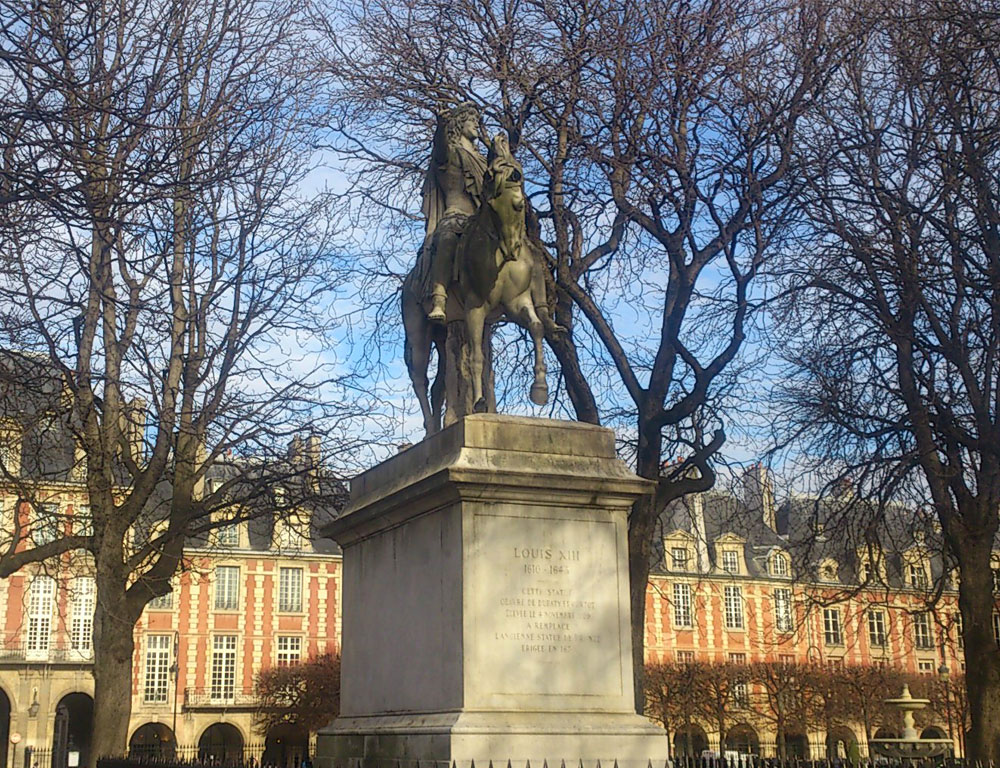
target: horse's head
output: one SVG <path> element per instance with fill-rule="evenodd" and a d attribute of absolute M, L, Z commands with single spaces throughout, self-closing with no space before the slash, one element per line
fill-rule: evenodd
<path fill-rule="evenodd" d="M 514 211 L 523 211 L 525 204 L 523 188 L 523 168 L 511 153 L 506 135 L 499 133 L 492 140 L 488 155 L 488 176 L 485 197 L 496 210 L 498 206 L 493 201 L 503 201 L 508 203 Z"/>

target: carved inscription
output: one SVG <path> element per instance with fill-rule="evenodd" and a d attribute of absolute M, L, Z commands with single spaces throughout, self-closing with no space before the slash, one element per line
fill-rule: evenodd
<path fill-rule="evenodd" d="M 480 627 L 491 659 L 521 666 L 527 664 L 544 673 L 532 676 L 547 693 L 614 694 L 620 687 L 620 634 L 615 536 L 613 524 L 543 518 L 481 517 L 477 522 L 478 533 L 489 533 L 479 543 L 493 542 L 486 557 L 492 572 L 490 598 L 479 603 Z M 509 668 L 500 688 L 528 692 Z"/>
<path fill-rule="evenodd" d="M 503 617 L 519 627 L 517 631 L 496 631 L 495 640 L 502 642 L 517 642 L 521 652 L 533 654 L 571 654 L 576 643 L 601 643 L 600 628 L 595 626 L 593 620 L 596 604 L 594 600 L 580 599 L 573 588 L 573 565 L 579 566 L 582 557 L 579 549 L 561 549 L 550 546 L 514 546 L 511 550 L 516 569 L 520 572 L 514 582 L 519 585 L 519 593 L 498 598 Z"/>

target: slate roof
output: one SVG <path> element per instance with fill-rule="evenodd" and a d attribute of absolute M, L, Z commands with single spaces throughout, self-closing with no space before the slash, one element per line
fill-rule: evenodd
<path fill-rule="evenodd" d="M 745 540 L 743 551 L 747 577 L 768 577 L 768 558 L 777 548 L 791 555 L 792 573 L 800 578 L 821 580 L 820 567 L 827 560 L 834 560 L 838 567 L 836 581 L 842 585 L 856 585 L 859 580 L 859 550 L 881 551 L 885 560 L 887 587 L 906 588 L 907 550 L 922 550 L 925 562 L 930 562 L 930 584 L 935 584 L 948 570 L 938 525 L 928 511 L 895 504 L 876 505 L 848 495 L 823 498 L 793 496 L 779 501 L 773 508 L 773 526 L 765 518 L 760 499 L 714 490 L 695 496 L 682 498 L 669 505 L 661 516 L 659 536 L 654 548 L 652 568 L 655 573 L 670 573 L 665 557 L 663 537 L 677 531 L 685 532 L 699 541 L 711 569 L 720 569 L 715 544 L 722 535 L 733 534 Z"/>

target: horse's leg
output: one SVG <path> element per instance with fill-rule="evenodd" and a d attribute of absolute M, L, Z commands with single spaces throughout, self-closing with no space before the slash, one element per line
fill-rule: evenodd
<path fill-rule="evenodd" d="M 446 372 L 447 358 L 446 353 L 445 334 L 443 328 L 437 328 L 432 331 L 434 346 L 437 352 L 438 363 L 434 381 L 430 390 L 430 400 L 433 424 L 435 433 L 440 430 L 445 393 Z"/>
<path fill-rule="evenodd" d="M 545 405 L 548 398 L 543 346 L 544 327 L 534 308 L 530 291 L 526 291 L 516 297 L 506 307 L 508 314 L 529 331 L 534 345 L 534 358 L 533 381 L 530 391 L 530 400 L 537 405 Z"/>
<path fill-rule="evenodd" d="M 483 395 L 483 371 L 484 365 L 483 344 L 488 343 L 484 338 L 484 329 L 487 310 L 485 304 L 475 307 L 466 307 L 465 319 L 467 334 L 467 342 L 469 346 L 472 384 L 473 388 L 473 410 L 477 413 L 487 412 L 487 405 Z"/>
<path fill-rule="evenodd" d="M 404 298 L 402 305 L 402 314 L 404 329 L 404 359 L 411 381 L 413 389 L 420 405 L 426 436 L 437 432 L 428 395 L 428 370 L 430 359 L 431 337 L 429 324 L 425 318 L 419 304 L 414 304 Z"/>

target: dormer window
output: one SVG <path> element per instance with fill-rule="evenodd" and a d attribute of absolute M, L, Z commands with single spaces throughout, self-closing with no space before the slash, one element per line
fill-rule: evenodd
<path fill-rule="evenodd" d="M 929 582 L 926 570 L 922 563 L 913 563 L 908 566 L 908 571 L 909 583 L 911 587 L 919 589 L 925 589 L 929 587 Z"/>
<path fill-rule="evenodd" d="M 722 554 L 722 565 L 725 572 L 733 574 L 739 573 L 739 560 L 738 553 L 733 550 L 724 550 Z"/>
<path fill-rule="evenodd" d="M 778 553 L 773 555 L 770 562 L 772 575 L 780 577 L 788 576 L 789 572 L 789 566 L 788 559 L 784 554 Z"/>
<path fill-rule="evenodd" d="M 689 554 L 688 549 L 681 547 L 675 547 L 671 549 L 671 566 L 673 570 L 682 571 L 688 570 Z"/>
<path fill-rule="evenodd" d="M 23 435 L 21 428 L 17 423 L 10 420 L 0 420 L 0 478 L 11 476 L 16 477 L 20 475 L 22 440 Z"/>
<path fill-rule="evenodd" d="M 872 579 L 872 571 L 870 562 L 864 560 L 859 567 L 859 580 L 861 584 L 868 584 Z"/>
<path fill-rule="evenodd" d="M 216 532 L 216 537 L 218 546 L 223 547 L 238 547 L 240 542 L 240 527 L 238 523 L 231 523 L 219 527 Z"/>
<path fill-rule="evenodd" d="M 836 562 L 830 559 L 827 559 L 822 562 L 819 569 L 819 577 L 821 581 L 828 582 L 838 582 L 838 566 Z"/>

